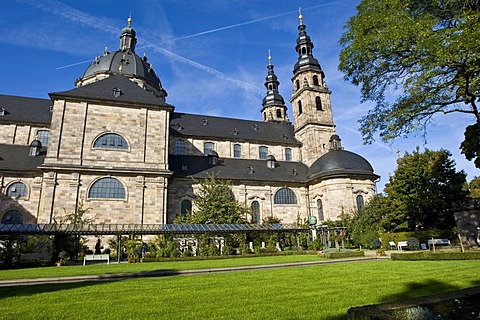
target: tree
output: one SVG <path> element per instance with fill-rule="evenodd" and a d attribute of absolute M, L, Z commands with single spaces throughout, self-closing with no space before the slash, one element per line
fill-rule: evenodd
<path fill-rule="evenodd" d="M 223 180 L 219 180 L 213 175 L 205 179 L 197 182 L 201 185 L 194 200 L 194 211 L 175 220 L 178 223 L 205 224 L 205 223 L 220 224 L 230 224 L 245 223 L 246 216 L 249 212 L 248 208 L 236 201 L 229 182 Z"/>
<path fill-rule="evenodd" d="M 353 84 L 361 86 L 363 101 L 370 100 L 376 102 L 376 106 L 360 119 L 360 127 L 365 143 L 372 143 L 377 132 L 382 141 L 387 142 L 420 131 L 426 134 L 426 129 L 436 114 L 462 113 L 472 115 L 472 124 L 466 127 L 464 140 L 461 144 L 462 152 L 468 160 L 475 159 L 475 165 L 480 169 L 480 115 L 477 104 L 480 100 L 480 30 L 480 0 L 362 0 L 357 7 L 357 14 L 348 21 L 340 41 L 342 47 L 339 68 Z M 400 92 L 395 99 L 391 97 L 391 92 Z"/>
<path fill-rule="evenodd" d="M 383 231 L 382 218 L 384 216 L 386 209 L 385 197 L 381 194 L 377 194 L 367 203 L 362 213 L 358 212 L 354 215 L 349 227 L 349 232 L 354 243 L 366 248 L 372 248 L 374 240 L 380 238 L 380 232 Z"/>
<path fill-rule="evenodd" d="M 470 182 L 468 185 L 469 195 L 470 198 L 480 198 L 480 177 L 474 177 Z"/>
<path fill-rule="evenodd" d="M 466 174 L 462 171 L 456 173 L 454 161 L 450 159 L 451 154 L 447 150 L 433 151 L 427 149 L 422 153 L 418 148 L 411 154 L 407 153 L 398 162 L 398 167 L 385 186 L 384 192 L 386 193 L 385 202 L 382 206 L 384 210 L 385 219 L 382 224 L 387 231 L 406 231 L 439 229 L 444 230 L 449 230 L 456 226 L 453 211 L 453 202 L 464 198 L 467 193 L 464 188 Z"/>

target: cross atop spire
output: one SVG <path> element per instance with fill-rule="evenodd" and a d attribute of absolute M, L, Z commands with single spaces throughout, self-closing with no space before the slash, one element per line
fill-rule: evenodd
<path fill-rule="evenodd" d="M 303 16 L 301 11 L 301 7 L 300 6 L 298 11 L 299 13 L 299 19 L 300 25 L 303 25 Z"/>
<path fill-rule="evenodd" d="M 268 53 L 269 66 L 270 65 L 272 65 L 272 60 L 271 51 L 269 48 Z"/>

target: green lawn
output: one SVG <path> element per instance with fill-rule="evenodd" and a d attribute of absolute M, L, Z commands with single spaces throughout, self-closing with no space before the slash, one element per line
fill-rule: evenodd
<path fill-rule="evenodd" d="M 8 319 L 200 319 L 345 319 L 348 307 L 405 299 L 480 285 L 480 276 L 477 271 L 479 261 L 425 261 L 417 262 L 378 260 L 375 261 L 248 271 L 230 273 L 134 279 L 112 282 L 82 283 L 0 288 L 0 318 Z"/>

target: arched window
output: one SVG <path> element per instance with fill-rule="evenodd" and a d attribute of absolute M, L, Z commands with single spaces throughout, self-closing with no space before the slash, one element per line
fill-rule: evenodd
<path fill-rule="evenodd" d="M 362 195 L 358 195 L 356 198 L 357 208 L 358 212 L 361 213 L 363 212 L 364 206 L 364 199 Z"/>
<path fill-rule="evenodd" d="M 23 213 L 17 210 L 10 210 L 3 215 L 1 222 L 3 224 L 23 224 L 24 222 L 24 217 Z"/>
<path fill-rule="evenodd" d="M 6 195 L 9 197 L 18 198 L 23 197 L 27 197 L 28 195 L 28 189 L 26 185 L 24 183 L 20 182 L 16 182 L 7 187 Z"/>
<path fill-rule="evenodd" d="M 282 118 L 282 113 L 281 109 L 278 109 L 276 110 L 277 118 Z"/>
<path fill-rule="evenodd" d="M 317 202 L 317 210 L 318 220 L 320 221 L 324 221 L 323 204 L 321 199 L 318 199 Z"/>
<path fill-rule="evenodd" d="M 182 140 L 176 140 L 175 143 L 175 151 L 174 149 L 175 155 L 185 155 L 185 142 Z"/>
<path fill-rule="evenodd" d="M 260 146 L 259 149 L 259 159 L 265 160 L 267 158 L 268 154 L 268 147 L 264 146 Z"/>
<path fill-rule="evenodd" d="M 128 150 L 128 144 L 125 139 L 121 136 L 115 133 L 107 133 L 102 135 L 96 139 L 93 145 L 94 148 L 118 149 Z"/>
<path fill-rule="evenodd" d="M 295 82 L 296 90 L 299 90 L 300 88 L 299 80 L 297 79 Z"/>
<path fill-rule="evenodd" d="M 181 202 L 181 208 L 180 213 L 183 215 L 185 215 L 191 212 L 192 208 L 192 202 L 190 200 L 186 199 Z"/>
<path fill-rule="evenodd" d="M 301 115 L 303 111 L 302 108 L 302 102 L 300 101 L 298 101 L 298 111 L 299 115 Z"/>
<path fill-rule="evenodd" d="M 316 108 L 318 111 L 322 111 L 323 110 L 321 100 L 321 98 L 317 96 L 315 99 L 316 107 Z"/>
<path fill-rule="evenodd" d="M 297 204 L 297 199 L 295 194 L 291 189 L 287 188 L 282 188 L 277 191 L 274 197 L 274 204 Z"/>
<path fill-rule="evenodd" d="M 207 156 L 209 155 L 210 151 L 214 151 L 215 149 L 215 143 L 211 142 L 205 142 L 204 145 L 204 155 Z"/>
<path fill-rule="evenodd" d="M 49 130 L 37 130 L 36 135 L 36 139 L 40 141 L 42 146 L 45 147 L 47 147 L 49 139 L 49 134 L 50 134 Z"/>
<path fill-rule="evenodd" d="M 318 86 L 319 86 L 319 82 L 318 77 L 319 76 L 315 75 L 313 77 L 313 85 Z"/>
<path fill-rule="evenodd" d="M 291 161 L 292 159 L 292 152 L 290 148 L 285 148 L 285 161 Z"/>
<path fill-rule="evenodd" d="M 252 219 L 251 223 L 260 223 L 260 205 L 258 201 L 254 201 L 251 203 Z"/>
<path fill-rule="evenodd" d="M 239 144 L 234 144 L 233 148 L 234 150 L 233 149 L 233 154 L 234 158 L 241 158 L 241 145 Z"/>
<path fill-rule="evenodd" d="M 102 178 L 94 182 L 90 188 L 88 194 L 88 198 L 101 199 L 126 199 L 126 194 L 125 189 L 122 183 L 118 180 L 114 178 L 110 177 L 105 177 L 107 178 Z"/>

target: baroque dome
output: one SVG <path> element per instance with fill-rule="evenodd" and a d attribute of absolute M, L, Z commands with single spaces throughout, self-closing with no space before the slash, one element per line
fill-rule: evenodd
<path fill-rule="evenodd" d="M 358 154 L 344 150 L 331 150 L 319 158 L 313 163 L 309 170 L 309 175 L 308 173 L 309 180 L 320 178 L 325 178 L 330 177 L 347 175 L 352 176 L 363 176 L 373 178 L 379 177 L 374 172 L 373 168 L 367 160 Z"/>
<path fill-rule="evenodd" d="M 140 57 L 135 53 L 135 47 L 137 40 L 135 31 L 131 26 L 132 18 L 128 18 L 128 25 L 122 31 L 120 38 L 120 47 L 118 51 L 110 52 L 105 48 L 102 56 L 96 57 L 92 63 L 87 68 L 81 78 L 77 79 L 75 83 L 77 87 L 100 80 L 115 74 L 121 74 L 131 79 L 147 90 L 155 92 L 159 96 L 165 98 L 167 95 L 166 91 L 163 89 L 159 78 L 154 71 L 152 66 L 148 61 L 146 56 Z"/>

